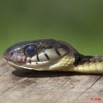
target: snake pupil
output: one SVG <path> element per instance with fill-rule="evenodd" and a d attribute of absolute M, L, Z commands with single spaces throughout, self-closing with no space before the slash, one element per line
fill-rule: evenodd
<path fill-rule="evenodd" d="M 30 57 L 34 56 L 36 52 L 36 47 L 34 45 L 30 45 L 26 47 L 25 50 L 25 54 Z"/>

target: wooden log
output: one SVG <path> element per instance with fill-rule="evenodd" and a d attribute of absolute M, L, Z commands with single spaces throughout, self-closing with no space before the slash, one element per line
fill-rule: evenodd
<path fill-rule="evenodd" d="M 5 61 L 3 57 L 0 57 L 0 103 L 103 103 L 103 79 L 102 75 L 93 75 L 87 74 L 89 75 L 83 74 L 74 73 L 66 72 L 36 72 L 38 71 L 25 72 L 16 70 L 8 65 L 6 59 Z"/>

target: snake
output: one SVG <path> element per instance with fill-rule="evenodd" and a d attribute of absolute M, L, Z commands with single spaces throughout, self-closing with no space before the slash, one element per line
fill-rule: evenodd
<path fill-rule="evenodd" d="M 92 56 L 84 55 L 78 52 L 76 49 L 66 42 L 60 40 L 48 39 L 41 39 L 39 40 L 25 41 L 17 43 L 9 47 L 4 53 L 4 57 L 7 61 L 8 64 L 13 67 L 20 70 L 27 70 L 44 71 L 58 71 L 73 72 L 84 73 L 88 73 L 103 74 L 103 56 Z"/>

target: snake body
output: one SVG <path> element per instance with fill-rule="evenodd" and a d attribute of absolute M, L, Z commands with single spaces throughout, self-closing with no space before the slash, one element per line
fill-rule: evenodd
<path fill-rule="evenodd" d="M 44 39 L 42 40 L 26 41 L 18 43 L 10 47 L 6 50 L 4 54 L 4 58 L 7 60 L 9 65 L 15 68 L 20 69 L 32 70 L 43 71 L 66 71 L 75 72 L 90 73 L 103 74 L 103 57 L 101 56 L 86 56 L 82 54 L 80 54 L 77 50 L 67 43 L 62 41 L 50 39 Z"/>

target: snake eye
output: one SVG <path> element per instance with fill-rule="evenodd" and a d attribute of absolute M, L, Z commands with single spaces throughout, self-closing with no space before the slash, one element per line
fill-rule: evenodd
<path fill-rule="evenodd" d="M 26 46 L 24 51 L 27 56 L 31 57 L 35 55 L 36 53 L 36 47 L 33 45 L 28 45 L 30 46 Z"/>

